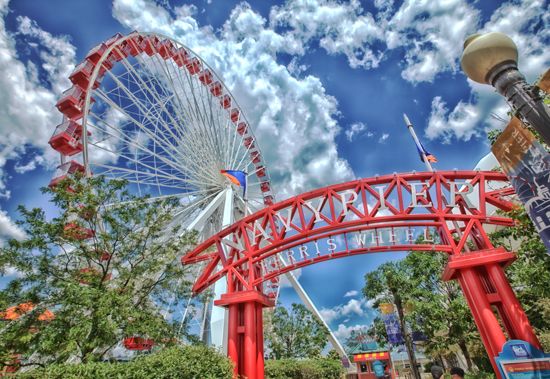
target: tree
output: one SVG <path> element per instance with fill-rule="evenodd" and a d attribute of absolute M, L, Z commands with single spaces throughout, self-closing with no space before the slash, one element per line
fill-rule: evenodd
<path fill-rule="evenodd" d="M 321 352 L 328 342 L 328 331 L 322 323 L 303 305 L 293 303 L 290 311 L 283 306 L 277 306 L 271 314 L 266 324 L 270 326 L 266 330 L 266 339 L 267 345 L 274 359 L 291 358 L 313 358 L 320 357 Z"/>
<path fill-rule="evenodd" d="M 389 262 L 383 264 L 373 271 L 365 275 L 365 285 L 363 289 L 363 293 L 366 298 L 370 300 L 375 300 L 376 307 L 382 302 L 391 302 L 396 308 L 401 331 L 402 332 L 411 367 L 412 372 L 415 379 L 420 379 L 420 373 L 418 368 L 413 346 L 412 336 L 406 325 L 406 321 L 404 313 L 404 306 L 409 299 L 408 294 L 412 292 L 411 284 L 406 275 L 402 262 Z"/>
<path fill-rule="evenodd" d="M 189 294 L 189 285 L 183 279 L 186 274 L 176 258 L 194 239 L 194 235 L 177 233 L 178 225 L 170 225 L 177 201 L 169 197 L 157 200 L 132 196 L 125 188 L 125 182 L 116 180 L 106 181 L 103 177 L 65 179 L 53 189 L 45 187 L 44 192 L 51 195 L 53 204 L 59 209 L 59 216 L 49 220 L 42 209 L 18 207 L 23 219 L 19 222 L 27 237 L 21 241 L 11 240 L 0 252 L 0 269 L 3 273 L 9 268 L 17 270 L 17 275 L 0 294 L 0 311 L 19 304 L 30 304 L 31 310 L 19 312 L 19 316 L 3 325 L 0 331 L 0 353 L 6 363 L 14 353 L 22 354 L 34 362 L 41 364 L 71 360 L 90 361 L 102 359 L 108 351 L 126 336 L 142 336 L 152 338 L 157 343 L 172 343 L 178 330 L 159 313 L 159 306 L 165 309 L 171 304 L 176 304 Z M 48 309 L 55 316 L 47 320 L 40 316 Z"/>
<path fill-rule="evenodd" d="M 426 252 L 411 252 L 401 263 L 407 274 L 406 276 L 410 282 L 411 294 L 410 320 L 414 329 L 422 332 L 427 338 L 425 344 L 427 352 L 438 358 L 448 352 L 451 346 L 456 344 L 464 356 L 469 370 L 473 369 L 472 357 L 467 346 L 472 343 L 480 343 L 476 327 L 472 320 L 470 310 L 462 294 L 460 287 L 456 281 L 445 282 L 440 278 L 447 261 L 447 257 L 444 253 Z"/>

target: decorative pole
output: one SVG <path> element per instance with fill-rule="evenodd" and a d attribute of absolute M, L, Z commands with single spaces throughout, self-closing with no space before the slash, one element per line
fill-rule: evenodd
<path fill-rule="evenodd" d="M 504 96 L 515 112 L 538 132 L 547 145 L 550 145 L 550 110 L 544 103 L 538 88 L 527 83 L 524 76 L 518 69 L 517 63 L 518 59 L 518 53 L 516 45 L 509 37 L 501 33 L 494 32 L 485 34 L 475 34 L 467 38 L 464 44 L 464 49 L 461 61 L 462 69 L 471 80 L 479 83 L 492 85 L 500 94 Z"/>

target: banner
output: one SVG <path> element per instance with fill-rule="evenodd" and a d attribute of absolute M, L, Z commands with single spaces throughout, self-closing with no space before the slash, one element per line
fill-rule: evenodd
<path fill-rule="evenodd" d="M 509 179 L 515 191 L 522 202 L 537 231 L 540 235 L 550 254 L 550 155 L 531 132 L 522 126 L 521 122 L 515 117 L 508 125 L 492 147 L 492 151 Z"/>
<path fill-rule="evenodd" d="M 390 303 L 382 303 L 378 306 L 382 314 L 381 317 L 385 325 L 386 332 L 388 337 L 388 341 L 390 344 L 397 345 L 404 343 L 404 341 L 399 322 L 398 318 L 394 311 L 394 306 Z"/>
<path fill-rule="evenodd" d="M 501 352 L 496 359 L 501 374 L 504 379 L 546 379 L 550 378 L 550 355 L 545 354 L 527 342 L 519 340 L 510 340 L 505 343 Z"/>

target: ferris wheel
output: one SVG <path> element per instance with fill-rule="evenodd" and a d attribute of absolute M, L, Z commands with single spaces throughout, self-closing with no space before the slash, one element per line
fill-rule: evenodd
<path fill-rule="evenodd" d="M 64 92 L 55 107 L 64 115 L 48 143 L 59 153 L 61 161 L 50 183 L 52 187 L 74 172 L 127 180 L 138 195 L 150 195 L 152 200 L 171 196 L 180 200 L 174 214 L 173 224 L 180 226 L 179 234 L 192 230 L 199 231 L 199 241 L 208 238 L 242 217 L 275 202 L 269 175 L 257 142 L 249 123 L 234 97 L 214 70 L 192 50 L 171 38 L 155 33 L 133 32 L 126 36 L 118 33 L 92 49 L 69 76 L 73 86 Z M 196 313 L 201 337 L 209 334 L 214 345 L 222 346 L 224 338 L 225 313 L 210 303 Z M 320 313 L 291 272 L 286 277 L 308 308 L 322 321 Z M 151 341 L 133 337 L 123 341 L 127 349 L 145 350 L 151 347 Z M 277 278 L 264 284 L 264 292 L 268 297 L 277 298 L 280 286 Z M 87 238 L 91 234 L 72 223 L 66 226 L 71 233 Z M 181 313 L 181 326 L 192 307 L 196 307 L 189 298 Z M 224 293 L 225 282 L 219 280 L 214 287 L 215 296 Z M 345 355 L 345 351 L 331 332 L 331 342 Z"/>
<path fill-rule="evenodd" d="M 56 106 L 63 115 L 63 121 L 56 128 L 49 142 L 53 149 L 60 153 L 61 162 L 49 186 L 54 186 L 67 176 L 77 172 L 127 180 L 132 190 L 139 195 L 149 194 L 153 199 L 164 197 L 175 197 L 179 199 L 172 223 L 182 226 L 181 231 L 194 230 L 199 231 L 199 240 L 207 238 L 247 214 L 272 203 L 274 199 L 268 171 L 263 162 L 263 157 L 250 126 L 238 103 L 218 75 L 195 52 L 172 39 L 158 34 L 133 32 L 126 36 L 118 34 L 93 48 L 69 76 L 73 86 L 63 93 Z M 272 285 L 265 291 L 276 293 L 278 287 Z M 235 179 L 238 175 L 242 176 L 241 181 Z"/>

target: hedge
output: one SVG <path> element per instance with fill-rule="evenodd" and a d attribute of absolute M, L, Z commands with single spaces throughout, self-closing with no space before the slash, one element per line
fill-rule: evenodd
<path fill-rule="evenodd" d="M 228 359 L 212 349 L 202 346 L 186 346 L 169 348 L 153 354 L 139 357 L 129 362 L 121 363 L 110 363 L 96 362 L 74 365 L 65 364 L 59 365 L 51 365 L 43 369 L 38 369 L 16 375 L 16 379 L 99 379 L 103 378 L 116 379 L 215 379 L 232 379 L 233 369 L 232 363 Z"/>
<path fill-rule="evenodd" d="M 265 365 L 265 375 L 266 379 L 340 379 L 344 373 L 344 370 L 340 361 L 324 358 L 318 358 L 320 359 L 296 360 L 292 359 L 270 360 L 266 360 Z"/>

